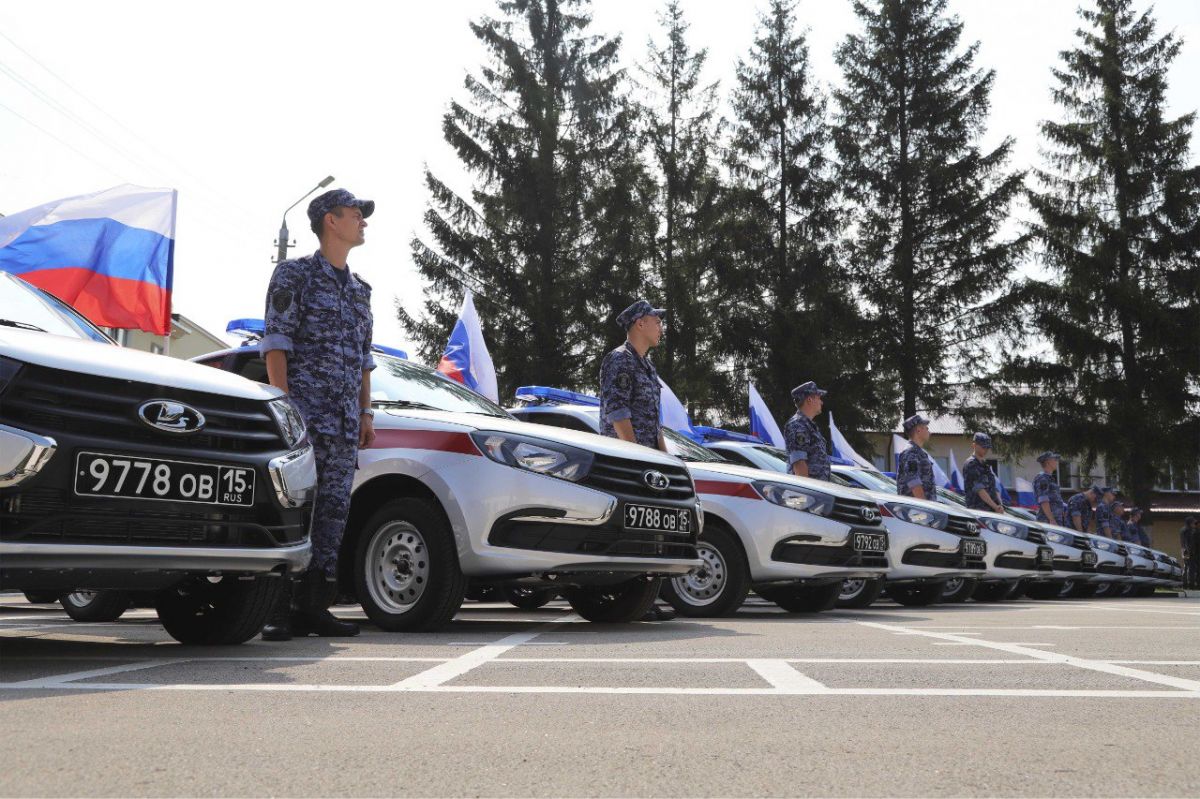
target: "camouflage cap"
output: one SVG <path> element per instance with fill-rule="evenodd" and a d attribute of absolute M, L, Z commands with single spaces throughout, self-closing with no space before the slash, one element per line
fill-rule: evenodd
<path fill-rule="evenodd" d="M 639 299 L 619 314 L 616 318 L 616 322 L 621 328 L 626 329 L 639 319 L 645 316 L 652 315 L 661 318 L 666 315 L 666 309 L 660 308 L 654 308 L 646 299 Z"/>
<path fill-rule="evenodd" d="M 1046 451 L 1039 455 L 1036 460 L 1039 464 L 1043 464 L 1049 460 L 1061 460 L 1060 456 L 1057 452 L 1051 451 Z"/>
<path fill-rule="evenodd" d="M 1105 491 L 1104 487 L 1097 483 L 1094 483 L 1085 490 L 1091 492 L 1099 496 L 1103 495 Z"/>
<path fill-rule="evenodd" d="M 375 208 L 375 201 L 357 199 L 348 191 L 344 189 L 333 189 L 322 194 L 312 200 L 307 208 L 307 214 L 311 223 L 316 224 L 327 213 L 338 207 L 355 207 L 361 209 L 364 218 L 371 216 Z"/>
<path fill-rule="evenodd" d="M 825 396 L 828 392 L 817 387 L 814 381 L 809 381 L 797 386 L 791 390 L 791 395 L 794 400 L 801 401 L 811 395 L 815 395 L 821 397 Z"/>
<path fill-rule="evenodd" d="M 973 437 L 973 443 L 977 444 L 987 449 L 992 449 L 993 445 L 991 437 L 987 434 L 983 432 L 976 432 Z"/>
<path fill-rule="evenodd" d="M 919 425 L 929 425 L 929 420 L 920 414 L 914 414 L 914 415 L 904 420 L 902 424 L 905 434 L 909 433 Z"/>

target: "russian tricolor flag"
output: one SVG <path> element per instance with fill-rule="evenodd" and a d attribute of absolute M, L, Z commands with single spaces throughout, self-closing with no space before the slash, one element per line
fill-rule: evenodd
<path fill-rule="evenodd" d="M 787 447 L 783 436 L 769 409 L 751 381 L 748 385 L 750 432 L 765 442 L 782 449 Z"/>
<path fill-rule="evenodd" d="M 462 308 L 443 355 L 436 370 L 448 377 L 463 384 L 494 402 L 499 401 L 495 370 L 484 340 L 479 319 L 474 306 L 471 292 L 467 291 L 464 297 Z"/>
<path fill-rule="evenodd" d="M 69 303 L 97 325 L 142 330 L 159 335 L 169 335 L 177 191 L 170 189 L 151 189 L 124 184 L 101 192 L 58 200 L 0 219 L 0 270 L 12 273 Z"/>

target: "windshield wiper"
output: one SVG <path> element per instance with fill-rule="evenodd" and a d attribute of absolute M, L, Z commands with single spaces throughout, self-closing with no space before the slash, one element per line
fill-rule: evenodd
<path fill-rule="evenodd" d="M 372 406 L 376 406 L 384 408 L 409 408 L 433 410 L 442 410 L 433 406 L 423 403 L 405 400 L 372 400 Z"/>
<path fill-rule="evenodd" d="M 46 330 L 38 326 L 27 323 L 14 320 L 0 318 L 0 326 L 4 326 L 40 332 L 47 332 Z"/>

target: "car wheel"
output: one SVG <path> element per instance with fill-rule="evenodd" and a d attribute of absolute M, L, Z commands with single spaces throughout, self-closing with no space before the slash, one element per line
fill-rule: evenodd
<path fill-rule="evenodd" d="M 978 580 L 974 578 L 953 578 L 945 584 L 940 601 L 944 603 L 951 603 L 964 602 L 971 598 L 978 585 Z"/>
<path fill-rule="evenodd" d="M 258 634 L 265 624 L 282 591 L 282 581 L 279 577 L 263 575 L 248 579 L 226 578 L 215 584 L 201 578 L 161 592 L 157 595 L 155 605 L 159 619 L 167 633 L 181 643 L 192 645 L 234 645 L 243 643 Z"/>
<path fill-rule="evenodd" d="M 1025 590 L 1025 595 L 1032 599 L 1041 600 L 1055 599 L 1060 597 L 1071 581 L 1052 581 L 1050 582 L 1041 582 L 1029 584 Z"/>
<path fill-rule="evenodd" d="M 1150 585 L 1143 585 L 1138 587 L 1134 595 L 1138 597 L 1150 597 L 1154 595 L 1157 589 L 1156 586 Z"/>
<path fill-rule="evenodd" d="M 859 609 L 868 607 L 875 602 L 883 591 L 883 579 L 855 579 L 843 581 L 836 604 L 837 608 Z"/>
<path fill-rule="evenodd" d="M 1106 598 L 1114 596 L 1118 593 L 1119 584 L 1112 582 L 1096 584 L 1096 590 L 1093 597 L 1100 598 Z"/>
<path fill-rule="evenodd" d="M 64 610 L 71 619 L 80 622 L 109 622 L 117 620 L 131 606 L 131 598 L 127 593 L 119 591 L 101 591 L 80 590 L 61 595 L 59 600 Z"/>
<path fill-rule="evenodd" d="M 1010 600 L 1015 600 L 1020 599 L 1026 596 L 1027 590 L 1031 583 L 1027 580 L 1021 580 L 1009 591 L 1006 598 Z"/>
<path fill-rule="evenodd" d="M 52 604 L 58 602 L 60 594 L 56 592 L 23 591 L 26 601 L 32 604 Z"/>
<path fill-rule="evenodd" d="M 931 606 L 940 601 L 944 588 L 943 584 L 939 583 L 934 584 L 889 586 L 887 590 L 888 596 L 894 601 L 904 606 L 921 607 Z"/>
<path fill-rule="evenodd" d="M 504 593 L 507 601 L 514 606 L 521 609 L 531 610 L 541 608 L 558 596 L 558 589 L 547 589 L 519 586 L 506 588 Z"/>
<path fill-rule="evenodd" d="M 658 597 L 662 581 L 658 579 L 646 580 L 639 578 L 611 586 L 597 587 L 573 587 L 565 590 L 564 595 L 575 612 L 588 621 L 603 623 L 626 623 L 639 620 L 646 615 Z"/>
<path fill-rule="evenodd" d="M 744 602 L 749 591 L 749 568 L 740 545 L 732 533 L 711 524 L 706 527 L 697 544 L 698 555 L 704 565 L 694 572 L 664 581 L 662 596 L 680 615 L 691 617 L 716 617 L 729 615 L 737 611 Z"/>
<path fill-rule="evenodd" d="M 996 602 L 1004 600 L 1009 597 L 1014 588 L 1011 583 L 1003 581 L 980 583 L 976 586 L 971 598 L 978 602 Z"/>
<path fill-rule="evenodd" d="M 814 613 L 829 610 L 835 607 L 842 590 L 842 581 L 818 586 L 798 586 L 783 588 L 761 589 L 758 593 L 790 613 Z"/>
<path fill-rule="evenodd" d="M 437 630 L 446 625 L 462 606 L 467 583 L 459 565 L 453 534 L 443 516 L 426 501 L 415 498 L 401 498 L 384 503 L 366 522 L 357 541 L 354 572 L 358 597 L 368 618 L 379 627 L 389 632 Z"/>
<path fill-rule="evenodd" d="M 1074 598 L 1090 598 L 1097 594 L 1098 585 L 1096 584 L 1077 581 L 1071 587 L 1069 592 L 1065 595 Z"/>

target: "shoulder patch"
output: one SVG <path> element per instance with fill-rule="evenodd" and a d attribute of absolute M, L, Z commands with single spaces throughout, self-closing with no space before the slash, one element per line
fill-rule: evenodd
<path fill-rule="evenodd" d="M 273 293 L 272 298 L 272 306 L 277 313 L 284 313 L 292 306 L 294 299 L 294 293 L 289 289 L 280 289 Z"/>
<path fill-rule="evenodd" d="M 621 372 L 616 377 L 614 381 L 615 386 L 622 391 L 627 391 L 631 389 L 632 382 L 630 375 L 626 372 Z"/>

